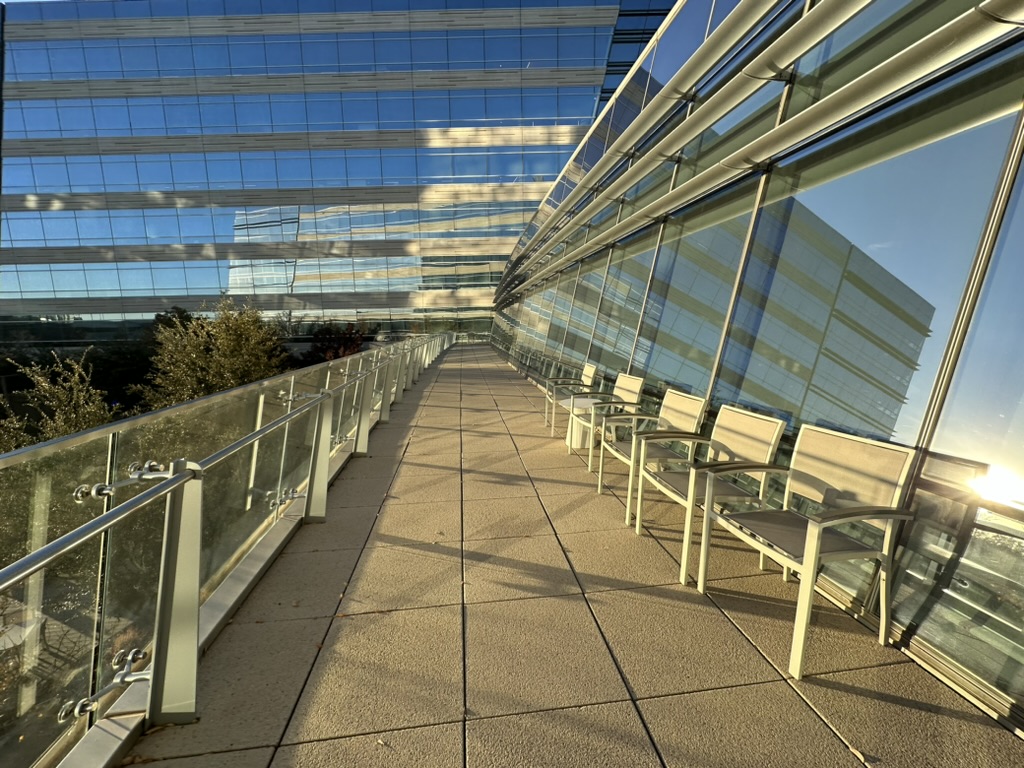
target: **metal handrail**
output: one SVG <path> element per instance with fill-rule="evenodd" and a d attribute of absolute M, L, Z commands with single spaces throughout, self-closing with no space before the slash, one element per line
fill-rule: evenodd
<path fill-rule="evenodd" d="M 7 590 L 94 537 L 110 528 L 142 507 L 168 493 L 192 479 L 196 476 L 196 472 L 191 470 L 186 471 L 165 479 L 119 505 L 56 539 L 0 570 L 0 592 Z"/>

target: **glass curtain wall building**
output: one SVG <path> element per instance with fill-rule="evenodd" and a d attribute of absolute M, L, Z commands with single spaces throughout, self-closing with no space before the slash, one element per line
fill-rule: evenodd
<path fill-rule="evenodd" d="M 709 397 L 713 411 L 727 402 L 785 417 L 790 441 L 801 424 L 818 424 L 921 449 L 910 499 L 916 519 L 903 530 L 895 596 L 896 638 L 910 654 L 1016 729 L 1024 727 L 1024 325 L 1024 175 L 1020 169 L 1024 143 L 1024 2 L 1009 0 L 742 0 L 724 5 L 705 0 L 679 2 L 563 171 L 521 237 L 498 290 L 493 339 L 516 365 L 538 376 L 561 375 L 595 362 L 605 382 L 622 370 L 645 377 L 647 394 L 655 398 L 669 386 Z M 865 603 L 875 572 L 828 566 L 826 585 L 834 599 L 871 615 L 875 607 Z"/>
<path fill-rule="evenodd" d="M 195 311 L 227 294 L 291 322 L 295 332 L 307 321 L 360 321 L 386 329 L 489 328 L 494 289 L 517 237 L 592 121 L 602 93 L 611 93 L 672 5 L 671 0 L 127 0 L 116 2 L 10 3 L 3 7 L 3 162 L 0 249 L 0 339 L 29 341 L 42 328 L 61 328 L 64 339 L 118 337 L 133 323 L 176 305 Z"/>

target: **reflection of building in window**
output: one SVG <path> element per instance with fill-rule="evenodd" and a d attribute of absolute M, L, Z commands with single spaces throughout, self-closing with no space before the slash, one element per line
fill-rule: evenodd
<path fill-rule="evenodd" d="M 724 400 L 754 401 L 805 422 L 828 425 L 842 425 L 844 429 L 891 437 L 931 325 L 935 308 L 804 205 L 790 198 L 764 208 L 725 355 L 717 395 Z"/>

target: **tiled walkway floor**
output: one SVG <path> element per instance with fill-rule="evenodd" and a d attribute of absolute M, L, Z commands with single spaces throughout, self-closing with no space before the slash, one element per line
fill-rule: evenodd
<path fill-rule="evenodd" d="M 142 739 L 130 759 L 148 758 L 165 768 L 384 766 L 952 766 L 1024 766 L 1024 744 L 893 649 L 880 647 L 865 628 L 822 601 L 815 608 L 804 681 L 794 682 L 785 675 L 797 587 L 757 568 L 757 556 L 725 538 L 717 539 L 709 597 L 678 584 L 679 507 L 658 501 L 646 508 L 648 534 L 640 538 L 623 525 L 624 473 L 614 466 L 604 495 L 596 494 L 596 477 L 543 426 L 541 393 L 483 346 L 458 346 L 445 354 L 372 434 L 370 456 L 353 460 L 330 491 L 328 523 L 301 529 L 201 663 L 200 723 L 155 731 Z"/>

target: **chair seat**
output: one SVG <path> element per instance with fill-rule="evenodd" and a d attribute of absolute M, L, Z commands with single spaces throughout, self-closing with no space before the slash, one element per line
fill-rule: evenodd
<path fill-rule="evenodd" d="M 682 471 L 645 473 L 645 476 L 649 479 L 664 492 L 673 493 L 685 499 L 688 492 L 689 474 L 688 467 Z M 724 477 L 716 476 L 714 480 L 714 494 L 716 500 L 740 501 L 758 498 L 756 494 L 737 485 Z M 706 483 L 701 481 L 696 484 L 695 493 L 696 501 L 702 500 L 706 494 Z"/>
<path fill-rule="evenodd" d="M 722 524 L 744 530 L 758 538 L 771 548 L 779 551 L 798 562 L 802 561 L 806 539 L 808 520 L 800 514 L 790 510 L 760 510 L 756 511 L 721 516 L 719 519 Z M 872 556 L 877 550 L 831 528 L 822 529 L 821 545 L 821 557 L 826 560 L 830 554 L 863 552 L 866 557 Z"/>

